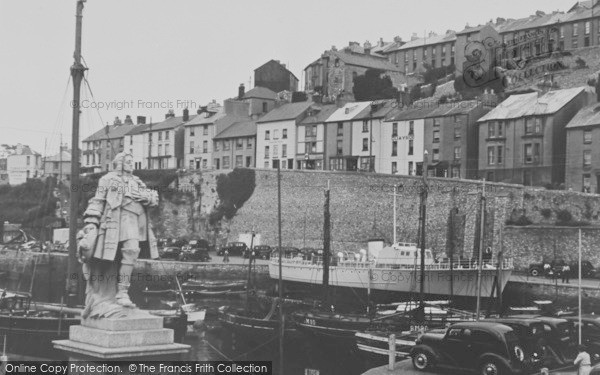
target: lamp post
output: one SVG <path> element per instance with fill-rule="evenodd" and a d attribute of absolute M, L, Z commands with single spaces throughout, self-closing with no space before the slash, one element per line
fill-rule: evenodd
<path fill-rule="evenodd" d="M 304 156 L 304 162 L 305 168 L 303 169 L 309 169 L 309 163 L 310 157 L 308 152 L 306 152 Z"/>

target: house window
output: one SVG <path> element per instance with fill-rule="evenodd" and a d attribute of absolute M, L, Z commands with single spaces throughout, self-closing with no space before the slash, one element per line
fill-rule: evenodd
<path fill-rule="evenodd" d="M 451 170 L 451 177 L 454 178 L 460 178 L 460 168 L 455 166 L 453 166 Z"/>
<path fill-rule="evenodd" d="M 236 155 L 235 164 L 236 167 L 243 167 L 243 156 L 241 155 Z"/>
<path fill-rule="evenodd" d="M 583 164 L 586 168 L 587 167 L 591 166 L 591 150 L 584 150 L 583 155 Z"/>
<path fill-rule="evenodd" d="M 165 140 L 169 140 L 170 138 L 170 131 L 165 131 Z"/>
<path fill-rule="evenodd" d="M 434 162 L 438 162 L 439 160 L 439 149 L 433 149 L 433 155 L 432 159 Z"/>
<path fill-rule="evenodd" d="M 578 36 L 578 23 L 574 23 L 573 26 L 573 34 L 571 35 L 575 36 Z"/>
<path fill-rule="evenodd" d="M 391 165 L 391 172 L 392 174 L 396 174 L 398 172 L 397 169 L 397 162 L 392 162 Z"/>
<path fill-rule="evenodd" d="M 243 147 L 243 138 L 237 138 L 236 141 L 236 149 L 242 149 Z"/>
<path fill-rule="evenodd" d="M 26 156 L 26 165 L 29 166 L 30 164 L 30 156 Z"/>
<path fill-rule="evenodd" d="M 363 138 L 362 145 L 362 151 L 368 151 L 368 138 Z"/>
<path fill-rule="evenodd" d="M 189 130 L 189 134 L 191 137 L 195 136 L 195 129 L 192 125 L 192 128 L 191 126 Z"/>
<path fill-rule="evenodd" d="M 230 157 L 228 156 L 224 156 L 223 159 L 223 168 L 225 169 L 229 169 L 230 167 Z"/>
<path fill-rule="evenodd" d="M 583 137 L 583 142 L 586 144 L 588 144 L 592 142 L 592 134 L 591 130 L 584 130 Z"/>
<path fill-rule="evenodd" d="M 488 146 L 487 155 L 488 155 L 487 159 L 488 165 L 494 165 L 495 163 L 495 147 L 493 146 Z"/>
<path fill-rule="evenodd" d="M 441 119 L 439 118 L 434 118 L 433 121 L 433 126 L 435 127 L 439 127 L 441 123 Z"/>
<path fill-rule="evenodd" d="M 535 162 L 539 162 L 540 160 L 540 143 L 536 143 L 534 144 L 534 148 L 533 161 Z"/>
<path fill-rule="evenodd" d="M 275 140 L 279 139 L 279 130 L 277 129 L 276 128 L 273 132 L 273 140 Z"/>
<path fill-rule="evenodd" d="M 499 165 L 503 163 L 503 146 L 497 146 L 497 164 Z"/>
<path fill-rule="evenodd" d="M 252 138 L 248 138 L 247 141 L 247 149 L 251 149 L 253 146 L 253 140 Z"/>
<path fill-rule="evenodd" d="M 305 126 L 305 137 L 309 138 L 310 137 L 315 137 L 316 135 L 316 126 L 307 125 L 309 126 Z"/>
<path fill-rule="evenodd" d="M 279 156 L 278 149 L 278 145 L 273 145 L 272 156 L 272 158 L 277 159 Z"/>
<path fill-rule="evenodd" d="M 308 149 L 310 153 L 316 153 L 316 147 L 317 143 L 315 142 L 308 142 L 305 147 L 306 147 L 307 151 Z"/>
<path fill-rule="evenodd" d="M 195 164 L 194 160 L 190 160 L 189 163 L 189 168 L 190 170 L 194 169 Z"/>
<path fill-rule="evenodd" d="M 265 132 L 265 140 L 270 140 L 270 131 L 268 130 L 266 131 Z"/>
<path fill-rule="evenodd" d="M 573 40 L 572 38 L 572 48 L 574 49 L 578 48 L 578 39 L 574 38 Z"/>
<path fill-rule="evenodd" d="M 393 141 L 392 144 L 392 155 L 390 156 L 397 156 L 397 150 L 398 146 L 397 148 L 398 143 L 397 141 Z"/>
<path fill-rule="evenodd" d="M 454 138 L 456 139 L 460 139 L 461 137 L 461 128 L 458 126 L 454 128 Z"/>
<path fill-rule="evenodd" d="M 532 134 L 533 132 L 533 118 L 526 118 L 524 119 L 525 123 L 525 134 Z"/>
<path fill-rule="evenodd" d="M 264 163 L 264 167 L 265 169 L 270 168 L 270 161 L 265 161 Z"/>
<path fill-rule="evenodd" d="M 392 137 L 397 137 L 398 135 L 398 123 L 393 123 L 392 126 Z"/>
<path fill-rule="evenodd" d="M 130 145 L 133 145 L 133 137 L 131 136 L 129 137 L 130 143 L 129 141 Z"/>
<path fill-rule="evenodd" d="M 414 148 L 413 145 L 414 141 L 411 139 L 409 139 L 408 154 L 409 155 L 413 155 Z"/>
<path fill-rule="evenodd" d="M 203 128 L 203 135 L 208 135 L 208 125 L 204 125 Z"/>
<path fill-rule="evenodd" d="M 414 164 L 411 160 L 409 163 L 408 161 L 408 175 L 414 175 Z"/>
<path fill-rule="evenodd" d="M 370 167 L 371 167 L 370 162 L 371 157 L 361 157 L 360 160 L 360 169 L 365 171 L 369 171 L 371 170 Z"/>
<path fill-rule="evenodd" d="M 337 151 L 336 155 L 342 155 L 343 153 L 343 142 L 342 140 L 338 140 L 337 143 Z"/>
<path fill-rule="evenodd" d="M 455 146 L 454 149 L 454 159 L 456 160 L 460 160 L 461 158 L 461 147 L 459 146 Z"/>
<path fill-rule="evenodd" d="M 162 145 L 158 145 L 158 156 L 161 156 L 162 154 Z"/>
<path fill-rule="evenodd" d="M 434 130 L 433 133 L 433 143 L 439 143 L 440 140 L 439 135 L 440 137 L 439 132 L 440 134 L 439 130 Z"/>
<path fill-rule="evenodd" d="M 409 124 L 409 131 L 408 135 L 414 135 L 414 121 L 410 121 Z"/>
<path fill-rule="evenodd" d="M 220 146 L 220 142 L 219 141 L 215 141 L 214 144 L 214 151 L 219 151 Z"/>
<path fill-rule="evenodd" d="M 287 139 L 287 129 L 282 129 L 282 139 Z"/>
<path fill-rule="evenodd" d="M 158 132 L 158 139 L 159 141 L 162 140 L 162 132 Z"/>
<path fill-rule="evenodd" d="M 169 155 L 170 149 L 170 144 L 166 143 L 168 144 L 165 144 L 165 155 Z"/>
<path fill-rule="evenodd" d="M 560 29 L 560 38 L 564 38 L 564 26 L 560 26 L 559 31 Z"/>
<path fill-rule="evenodd" d="M 287 146 L 288 145 L 284 144 L 282 146 L 282 158 L 287 158 Z"/>
<path fill-rule="evenodd" d="M 535 120 L 535 129 L 534 129 L 536 134 L 542 133 L 543 123 L 543 118 L 539 117 L 536 117 Z"/>
<path fill-rule="evenodd" d="M 262 105 L 262 112 L 265 113 L 268 111 L 268 107 L 267 102 L 263 102 Z"/>
<path fill-rule="evenodd" d="M 207 159 L 203 159 L 202 164 L 202 168 L 205 169 L 207 168 Z"/>
<path fill-rule="evenodd" d="M 488 123 L 488 138 L 494 138 L 495 136 L 495 122 L 492 122 Z"/>
<path fill-rule="evenodd" d="M 343 124 L 342 122 L 338 122 L 337 127 L 337 136 L 343 136 Z"/>
<path fill-rule="evenodd" d="M 148 139 L 151 144 L 152 141 L 152 133 L 149 133 L 148 135 Z"/>
<path fill-rule="evenodd" d="M 589 174 L 585 174 L 583 175 L 582 188 L 582 192 L 587 193 L 591 193 L 591 175 Z"/>
<path fill-rule="evenodd" d="M 225 151 L 229 151 L 230 149 L 230 141 L 228 140 L 224 140 L 223 143 L 223 150 Z"/>
<path fill-rule="evenodd" d="M 533 145 L 531 144 L 525 144 L 524 147 L 524 162 L 527 163 L 532 163 L 533 161 Z"/>
<path fill-rule="evenodd" d="M 498 137 L 502 137 L 503 135 L 503 131 L 504 125 L 502 121 L 498 121 L 498 129 L 497 133 Z"/>
<path fill-rule="evenodd" d="M 265 146 L 264 158 L 267 159 L 269 158 L 269 146 Z"/>
<path fill-rule="evenodd" d="M 367 132 L 369 131 L 368 120 L 363 120 L 362 132 L 365 133 L 363 132 Z"/>

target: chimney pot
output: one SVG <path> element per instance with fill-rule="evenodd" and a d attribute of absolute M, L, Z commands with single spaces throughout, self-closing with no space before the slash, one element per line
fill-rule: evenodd
<path fill-rule="evenodd" d="M 183 121 L 189 121 L 189 111 L 187 107 L 183 110 Z"/>
<path fill-rule="evenodd" d="M 239 87 L 238 94 L 238 100 L 242 100 L 244 98 L 245 94 L 245 87 L 243 83 L 241 83 Z"/>
<path fill-rule="evenodd" d="M 113 124 L 116 125 L 121 125 L 122 123 L 118 116 L 116 116 L 114 121 Z"/>
<path fill-rule="evenodd" d="M 146 117 L 144 116 L 137 116 L 137 124 L 146 124 Z"/>
<path fill-rule="evenodd" d="M 411 40 L 412 41 L 419 39 L 417 33 L 412 33 Z"/>
<path fill-rule="evenodd" d="M 133 122 L 130 115 L 126 115 L 126 117 L 124 121 L 124 124 L 127 125 L 133 125 Z"/>

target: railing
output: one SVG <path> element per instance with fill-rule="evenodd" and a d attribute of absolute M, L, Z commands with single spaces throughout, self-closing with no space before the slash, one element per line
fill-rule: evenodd
<path fill-rule="evenodd" d="M 382 263 L 354 261 L 344 261 L 332 262 L 330 266 L 355 269 L 360 268 L 385 269 L 394 269 L 413 270 L 420 267 L 419 260 L 414 264 L 406 264 Z M 303 266 L 308 266 L 313 265 L 322 266 L 323 264 L 322 260 L 309 260 L 294 258 L 283 258 L 281 263 Z M 477 270 L 478 266 L 477 262 L 466 262 L 464 263 L 453 263 L 453 270 Z M 450 262 L 442 262 L 433 264 L 425 265 L 425 270 L 450 270 Z M 508 258 L 503 260 L 501 269 L 513 269 L 513 258 Z M 484 263 L 482 268 L 485 270 L 493 270 L 497 269 L 497 264 L 488 263 Z M 271 262 L 278 262 L 277 256 L 271 256 Z"/>

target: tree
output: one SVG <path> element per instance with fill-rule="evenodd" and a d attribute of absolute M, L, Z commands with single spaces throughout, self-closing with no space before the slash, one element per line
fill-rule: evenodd
<path fill-rule="evenodd" d="M 399 94 L 398 89 L 394 87 L 392 82 L 389 76 L 384 76 L 384 71 L 376 69 L 367 69 L 364 75 L 355 76 L 354 81 L 353 92 L 354 96 L 357 101 L 367 101 L 383 99 L 393 99 L 397 98 Z"/>

